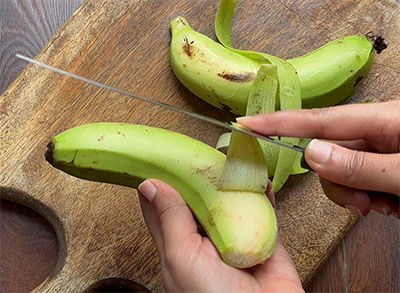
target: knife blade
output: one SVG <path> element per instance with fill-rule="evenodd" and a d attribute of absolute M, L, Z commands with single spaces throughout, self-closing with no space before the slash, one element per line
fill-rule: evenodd
<path fill-rule="evenodd" d="M 92 80 L 46 64 L 17 53 L 15 57 L 65 76 L 66 76 L 85 82 L 89 84 L 109 90 L 142 101 L 165 108 L 172 111 L 189 116 L 196 119 L 207 122 L 216 126 L 232 131 L 236 131 L 274 144 L 283 147 L 299 152 L 303 153 L 302 162 L 302 166 L 307 167 L 305 163 L 304 156 L 305 148 L 269 137 L 247 129 L 238 128 L 231 124 L 197 113 L 189 111 L 161 102 L 126 91 Z"/>

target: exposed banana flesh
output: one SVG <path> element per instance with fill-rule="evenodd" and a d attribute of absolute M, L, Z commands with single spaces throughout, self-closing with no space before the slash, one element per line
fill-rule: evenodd
<path fill-rule="evenodd" d="M 54 167 L 79 178 L 122 185 L 136 188 L 144 179 L 153 178 L 167 182 L 179 192 L 205 230 L 226 263 L 233 266 L 243 268 L 261 263 L 271 255 L 275 247 L 277 238 L 277 224 L 273 208 L 263 192 L 222 190 L 218 187 L 223 172 L 226 156 L 219 151 L 201 142 L 181 134 L 167 130 L 139 125 L 112 123 L 94 123 L 72 128 L 54 137 L 49 145 L 46 158 Z"/>

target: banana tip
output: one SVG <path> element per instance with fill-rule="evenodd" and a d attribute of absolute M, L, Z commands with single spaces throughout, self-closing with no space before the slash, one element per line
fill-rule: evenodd
<path fill-rule="evenodd" d="M 181 16 L 178 16 L 170 21 L 170 26 L 171 32 L 172 34 L 178 31 L 186 28 L 190 28 L 190 26 L 185 18 Z"/>
<path fill-rule="evenodd" d="M 47 146 L 47 150 L 45 154 L 45 158 L 47 162 L 48 161 L 52 166 L 53 164 L 53 158 L 54 148 L 54 144 L 53 142 L 49 142 Z"/>

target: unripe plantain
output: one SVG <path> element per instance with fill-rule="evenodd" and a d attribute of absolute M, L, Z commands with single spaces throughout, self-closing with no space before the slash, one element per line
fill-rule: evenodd
<path fill-rule="evenodd" d="M 244 115 L 249 91 L 260 65 L 266 62 L 244 56 L 223 46 L 204 35 L 194 31 L 183 17 L 177 17 L 170 22 L 171 32 L 170 58 L 173 71 L 179 80 L 193 93 L 207 102 L 221 109 L 228 110 L 239 115 Z M 316 50 L 303 56 L 287 60 L 297 71 L 301 86 L 302 108 L 321 107 L 334 105 L 352 96 L 370 69 L 374 57 L 372 44 L 365 36 L 348 36 L 328 43 Z M 264 56 L 268 60 L 270 54 L 256 53 Z"/>
<path fill-rule="evenodd" d="M 112 123 L 95 123 L 72 128 L 54 137 L 46 154 L 47 160 L 55 167 L 77 177 L 90 180 L 117 184 L 136 188 L 145 178 L 155 178 L 167 182 L 179 192 L 205 230 L 226 263 L 236 267 L 248 267 L 261 263 L 272 254 L 276 244 L 277 234 L 277 224 L 273 208 L 264 193 L 248 191 L 221 191 L 219 185 L 225 163 L 226 156 L 217 150 L 201 142 L 181 134 L 161 129 L 139 125 Z"/>
<path fill-rule="evenodd" d="M 191 92 L 212 105 L 218 108 L 228 110 L 234 113 L 244 113 L 246 108 L 247 98 L 252 82 L 255 78 L 258 69 L 260 65 L 259 62 L 240 55 L 224 47 L 220 44 L 210 39 L 206 36 L 193 30 L 188 23 L 183 17 L 177 17 L 170 22 L 172 36 L 170 48 L 170 58 L 172 69 L 177 77 Z"/>
<path fill-rule="evenodd" d="M 336 104 L 351 97 L 368 73 L 373 63 L 374 55 L 373 44 L 364 36 L 358 36 L 355 35 L 337 39 L 330 42 L 306 55 L 287 60 L 297 70 L 301 85 L 301 92 L 304 108 L 309 108 L 331 106 Z"/>

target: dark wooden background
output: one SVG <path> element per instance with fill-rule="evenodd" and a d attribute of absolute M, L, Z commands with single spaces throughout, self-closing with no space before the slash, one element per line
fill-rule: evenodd
<path fill-rule="evenodd" d="M 386 217 L 373 212 L 365 218 L 360 219 L 336 250 L 306 290 L 310 292 L 400 292 L 400 248 L 399 224 L 394 217 Z M 57 241 L 56 236 L 50 224 L 35 212 L 19 205 L 1 199 L 0 228 L 0 292 L 19 292 L 30 291 L 50 274 L 57 261 Z M 74 12 L 83 0 L 0 0 L 0 95 L 12 82 L 27 64 L 17 60 L 14 55 L 18 52 L 30 56 L 35 56 L 61 26 Z"/>

